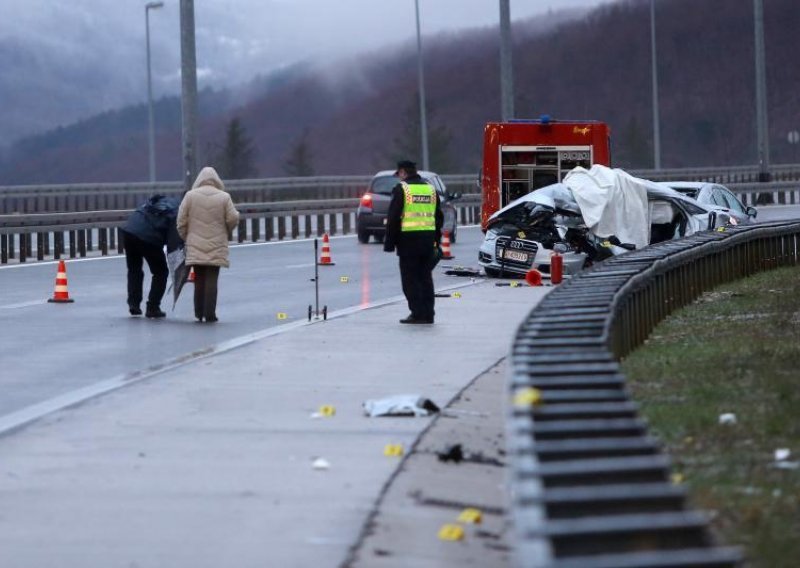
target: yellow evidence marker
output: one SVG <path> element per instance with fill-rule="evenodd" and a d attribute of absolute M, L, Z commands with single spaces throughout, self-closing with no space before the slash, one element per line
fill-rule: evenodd
<path fill-rule="evenodd" d="M 458 518 L 458 522 L 473 524 L 480 524 L 482 521 L 482 514 L 480 510 L 475 508 L 465 508 L 460 514 Z"/>
<path fill-rule="evenodd" d="M 280 320 L 284 320 L 288 317 L 286 313 L 280 312 L 277 315 L 277 319 Z"/>
<path fill-rule="evenodd" d="M 334 406 L 330 405 L 322 405 L 319 409 L 319 414 L 324 417 L 331 417 L 335 415 L 336 411 Z"/>
<path fill-rule="evenodd" d="M 438 533 L 438 539 L 446 541 L 458 541 L 463 540 L 464 536 L 464 531 L 463 527 L 457 524 L 443 524 Z"/>
<path fill-rule="evenodd" d="M 462 296 L 460 292 L 454 292 L 452 295 L 452 297 L 457 298 L 461 298 L 461 296 Z"/>
<path fill-rule="evenodd" d="M 402 444 L 387 444 L 384 449 L 384 455 L 388 457 L 398 457 L 403 455 L 404 451 Z"/>
<path fill-rule="evenodd" d="M 533 387 L 524 387 L 516 391 L 513 397 L 513 405 L 517 408 L 525 408 L 535 406 L 542 404 L 542 394 L 540 390 Z"/>
<path fill-rule="evenodd" d="M 341 276 L 340 278 L 340 282 L 343 283 L 348 283 L 349 281 L 349 277 L 347 276 Z"/>

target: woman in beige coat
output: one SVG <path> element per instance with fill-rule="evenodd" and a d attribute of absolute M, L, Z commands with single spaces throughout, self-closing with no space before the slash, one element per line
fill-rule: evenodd
<path fill-rule="evenodd" d="M 224 184 L 213 167 L 205 167 L 200 172 L 190 191 L 186 193 L 180 205 L 177 220 L 177 228 L 180 235 L 185 241 L 186 251 L 186 265 L 194 267 L 195 277 L 194 305 L 195 317 L 200 321 L 217 322 L 216 309 L 219 271 L 221 266 L 229 267 L 228 252 L 228 235 L 239 222 L 239 213 L 234 206 L 230 195 L 225 191 Z"/>

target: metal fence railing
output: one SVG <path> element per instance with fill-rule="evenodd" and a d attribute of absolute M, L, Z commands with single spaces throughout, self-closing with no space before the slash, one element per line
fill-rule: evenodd
<path fill-rule="evenodd" d="M 18 186 L 0 187 L 0 214 L 87 211 L 133 209 L 154 193 L 179 196 L 184 192 L 180 182 L 158 182 L 153 183 L 76 184 L 60 185 Z M 235 203 L 260 203 L 284 201 L 340 199 L 360 197 L 368 186 L 372 176 L 331 176 L 325 177 L 274 178 L 247 180 L 234 180 L 226 182 L 226 189 L 231 195 Z M 469 194 L 477 193 L 476 175 L 454 175 L 442 177 L 448 191 Z"/>
<path fill-rule="evenodd" d="M 94 252 L 103 255 L 123 252 L 118 226 L 123 225 L 132 209 L 98 211 L 0 215 L 0 264 L 38 260 L 84 257 Z M 349 234 L 355 230 L 355 217 L 358 199 L 354 198 L 289 201 L 258 203 L 239 203 L 240 222 L 229 237 L 235 242 L 256 242 L 323 235 Z M 480 202 L 478 194 L 467 194 L 452 202 L 461 225 L 476 224 L 479 218 Z"/>
<path fill-rule="evenodd" d="M 511 509 L 515 532 L 515 565 L 540 568 L 594 568 L 618 566 L 686 566 L 716 568 L 739 565 L 740 550 L 717 545 L 708 528 L 709 515 L 689 509 L 683 487 L 671 483 L 670 463 L 638 415 L 637 406 L 629 397 L 618 360 L 644 341 L 654 326 L 672 311 L 695 300 L 703 291 L 762 270 L 800 264 L 800 223 L 794 220 L 696 234 L 678 241 L 665 242 L 613 258 L 580 273 L 548 294 L 519 327 L 512 346 L 510 384 L 511 410 L 508 417 L 508 446 L 510 459 Z"/>

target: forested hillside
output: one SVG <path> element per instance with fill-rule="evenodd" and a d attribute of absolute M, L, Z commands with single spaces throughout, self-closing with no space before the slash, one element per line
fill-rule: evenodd
<path fill-rule="evenodd" d="M 417 140 L 417 85 L 416 46 L 412 42 L 323 69 L 312 67 L 279 84 L 245 106 L 227 107 L 223 94 L 206 93 L 201 109 L 200 162 L 210 161 L 220 151 L 229 122 L 236 117 L 254 146 L 254 165 L 260 177 L 284 176 L 300 171 L 319 175 L 366 174 L 389 166 L 399 154 L 408 155 Z M 614 166 L 644 168 L 652 166 L 652 127 L 649 0 L 620 0 L 576 20 L 553 15 L 515 24 L 513 31 L 516 107 L 518 117 L 536 117 L 544 113 L 559 118 L 603 120 L 611 124 Z M 753 0 L 661 0 L 656 2 L 662 147 L 663 167 L 714 166 L 756 163 L 753 25 Z M 474 172 L 479 166 L 483 123 L 500 118 L 497 28 L 488 28 L 450 35 L 424 38 L 426 87 L 432 168 L 444 173 Z M 146 109 L 143 104 L 18 143 L 0 170 L 0 184 L 145 180 L 147 175 Z M 773 162 L 800 161 L 800 149 L 787 143 L 787 132 L 800 129 L 800 107 L 796 102 L 800 86 L 800 13 L 796 0 L 764 0 L 771 155 Z M 158 178 L 174 180 L 181 178 L 179 101 L 166 99 L 159 102 Z M 295 167 L 301 155 L 304 168 Z"/>

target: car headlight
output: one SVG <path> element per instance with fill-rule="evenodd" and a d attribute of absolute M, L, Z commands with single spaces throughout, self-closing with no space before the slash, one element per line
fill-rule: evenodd
<path fill-rule="evenodd" d="M 485 242 L 492 242 L 496 240 L 500 234 L 495 231 L 491 229 L 488 229 L 485 235 Z"/>

